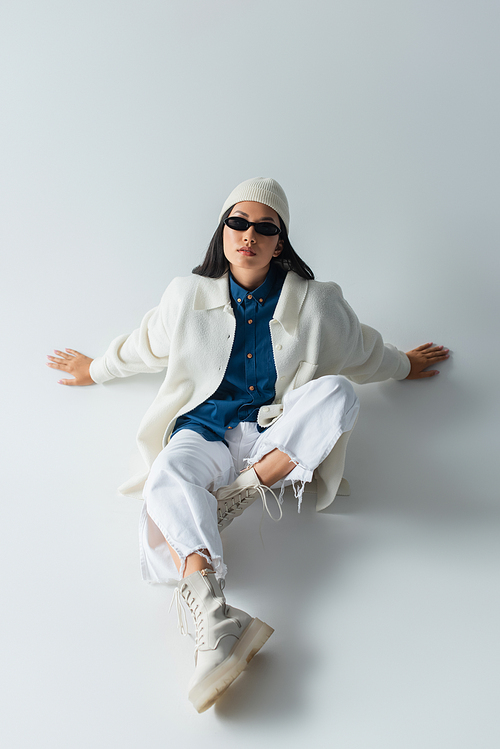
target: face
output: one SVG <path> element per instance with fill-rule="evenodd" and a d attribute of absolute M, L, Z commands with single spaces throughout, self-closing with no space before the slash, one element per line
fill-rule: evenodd
<path fill-rule="evenodd" d="M 253 271 L 259 274 L 266 274 L 272 258 L 280 255 L 283 248 L 283 242 L 278 235 L 268 236 L 257 233 L 254 226 L 250 226 L 246 231 L 236 231 L 224 225 L 223 234 L 223 242 L 224 254 L 229 262 L 231 270 L 244 270 Z M 250 201 L 245 201 L 236 204 L 231 211 L 230 216 L 240 216 L 251 222 L 271 222 L 280 227 L 279 215 L 271 208 L 261 203 Z"/>

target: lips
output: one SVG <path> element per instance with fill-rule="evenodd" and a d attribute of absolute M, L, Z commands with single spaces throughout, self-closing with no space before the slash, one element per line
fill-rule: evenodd
<path fill-rule="evenodd" d="M 250 250 L 246 247 L 243 247 L 238 250 L 239 253 L 245 256 L 254 256 L 256 253 Z"/>

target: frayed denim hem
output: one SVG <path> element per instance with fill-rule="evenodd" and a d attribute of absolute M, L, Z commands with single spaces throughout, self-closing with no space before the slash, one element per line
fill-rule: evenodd
<path fill-rule="evenodd" d="M 216 580 L 224 580 L 227 574 L 227 567 L 223 562 L 221 556 L 215 556 L 211 557 L 202 551 L 207 547 L 196 547 L 190 551 L 183 557 L 176 551 L 181 561 L 181 566 L 179 572 L 179 580 L 183 579 L 187 557 L 192 554 L 196 554 L 204 558 L 213 569 L 216 575 Z"/>
<path fill-rule="evenodd" d="M 298 512 L 300 513 L 304 489 L 306 484 L 311 482 L 313 478 L 313 471 L 300 464 L 300 462 L 289 455 L 289 449 L 279 445 L 272 445 L 270 446 L 262 446 L 257 455 L 251 458 L 245 458 L 244 460 L 248 468 L 252 467 L 266 455 L 274 449 L 277 449 L 286 454 L 290 458 L 290 462 L 294 464 L 293 470 L 277 483 L 280 487 L 280 492 L 278 500 L 282 505 L 285 490 L 287 485 L 291 485 L 293 489 L 294 495 L 298 502 Z M 298 467 L 301 478 L 292 478 L 291 475 Z"/>

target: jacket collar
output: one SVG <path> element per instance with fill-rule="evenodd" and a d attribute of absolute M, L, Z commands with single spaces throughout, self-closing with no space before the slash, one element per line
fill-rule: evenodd
<path fill-rule="evenodd" d="M 309 282 L 290 270 L 286 276 L 280 296 L 274 314 L 274 319 L 278 320 L 289 335 L 294 336 L 296 332 L 300 310 L 306 295 Z M 216 279 L 200 276 L 194 296 L 193 309 L 198 310 L 206 310 L 221 307 L 231 310 L 228 276 L 227 272 L 220 278 Z"/>
<path fill-rule="evenodd" d="M 193 310 L 206 310 L 224 306 L 230 305 L 230 299 L 228 277 L 228 271 L 221 277 L 217 279 L 200 276 L 195 291 L 193 306 Z"/>
<path fill-rule="evenodd" d="M 295 336 L 298 324 L 299 314 L 307 292 L 309 284 L 308 280 L 303 278 L 294 272 L 290 270 L 286 276 L 281 293 L 274 314 L 274 319 L 278 320 L 289 335 Z"/>

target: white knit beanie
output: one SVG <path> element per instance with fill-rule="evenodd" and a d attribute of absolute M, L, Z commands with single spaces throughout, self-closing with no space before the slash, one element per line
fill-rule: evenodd
<path fill-rule="evenodd" d="M 269 177 L 257 177 L 245 181 L 240 184 L 234 189 L 226 200 L 222 208 L 219 218 L 219 223 L 226 210 L 238 202 L 246 201 L 250 201 L 262 203 L 272 208 L 279 214 L 285 225 L 288 233 L 289 229 L 289 209 L 286 195 L 280 184 L 275 180 Z"/>

